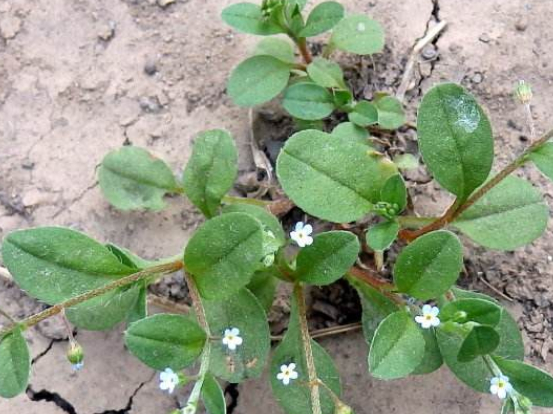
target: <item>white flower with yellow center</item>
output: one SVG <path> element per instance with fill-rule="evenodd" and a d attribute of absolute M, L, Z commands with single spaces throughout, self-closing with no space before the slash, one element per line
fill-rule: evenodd
<path fill-rule="evenodd" d="M 303 247 L 311 245 L 313 243 L 313 239 L 311 235 L 313 231 L 311 224 L 305 224 L 301 222 L 296 223 L 294 231 L 290 232 L 290 237 L 299 247 Z"/>
<path fill-rule="evenodd" d="M 223 344 L 227 346 L 229 350 L 234 350 L 243 343 L 243 339 L 239 336 L 241 331 L 237 328 L 228 328 L 230 329 L 225 329 L 224 334 L 222 341 Z"/>
<path fill-rule="evenodd" d="M 420 324 L 422 328 L 427 329 L 433 327 L 437 327 L 440 323 L 440 319 L 437 317 L 439 313 L 439 308 L 425 304 L 422 309 L 422 315 L 415 316 L 415 321 Z"/>
<path fill-rule="evenodd" d="M 170 394 L 174 393 L 175 387 L 180 383 L 179 377 L 171 368 L 167 368 L 162 372 L 161 372 L 159 377 L 160 381 L 159 388 L 164 391 L 166 391 Z"/>
<path fill-rule="evenodd" d="M 296 365 L 295 363 L 291 363 L 287 365 L 285 364 L 281 365 L 280 370 L 280 371 L 282 371 L 277 374 L 277 379 L 281 381 L 285 385 L 289 385 L 291 380 L 294 380 L 298 378 L 298 373 L 295 371 Z"/>
<path fill-rule="evenodd" d="M 501 399 L 505 399 L 509 393 L 513 390 L 513 388 L 509 381 L 509 377 L 502 375 L 498 377 L 493 377 L 490 382 L 491 383 L 490 390 L 491 394 L 496 395 Z"/>

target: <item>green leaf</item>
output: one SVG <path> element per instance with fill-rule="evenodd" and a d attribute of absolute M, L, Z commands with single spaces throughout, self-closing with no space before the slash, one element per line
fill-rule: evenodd
<path fill-rule="evenodd" d="M 124 265 L 137 271 L 144 267 L 139 265 L 138 263 L 142 264 L 142 259 L 132 253 L 128 250 L 120 247 L 111 243 L 106 243 L 105 246 L 109 251 L 119 259 L 120 263 Z M 140 260 L 135 260 L 135 258 Z"/>
<path fill-rule="evenodd" d="M 278 219 L 266 209 L 260 206 L 245 204 L 230 204 L 223 207 L 222 212 L 223 214 L 235 212 L 245 213 L 259 220 L 266 230 L 271 231 L 282 247 L 286 242 L 286 236 Z"/>
<path fill-rule="evenodd" d="M 333 96 L 334 104 L 337 109 L 341 109 L 345 111 L 349 110 L 352 104 L 353 100 L 353 96 L 350 90 L 344 89 L 338 89 L 334 88 L 332 91 Z"/>
<path fill-rule="evenodd" d="M 273 267 L 266 269 L 257 271 L 253 276 L 249 284 L 247 285 L 247 289 L 255 296 L 262 306 L 266 313 L 268 313 L 272 306 L 275 294 L 279 282 L 279 278 L 275 277 L 275 272 L 279 272 Z"/>
<path fill-rule="evenodd" d="M 343 77 L 343 73 L 341 67 L 336 63 L 327 59 L 316 57 L 307 67 L 307 72 L 312 81 L 321 86 L 327 88 L 340 88 L 347 89 Z"/>
<path fill-rule="evenodd" d="M 20 329 L 15 329 L 14 331 L 6 335 L 0 339 L 0 365 L 1 369 L 0 382 L 0 396 L 4 398 L 12 398 L 24 392 L 28 384 L 31 366 L 31 360 L 28 347 Z"/>
<path fill-rule="evenodd" d="M 440 318 L 443 322 L 454 320 L 459 323 L 474 322 L 492 327 L 496 326 L 501 321 L 502 308 L 486 299 L 476 298 L 462 298 L 448 303 L 441 309 Z"/>
<path fill-rule="evenodd" d="M 318 285 L 326 285 L 332 283 L 344 275 L 355 262 L 359 253 L 360 245 L 356 236 L 352 233 L 344 231 L 330 231 L 315 236 L 313 243 L 309 246 L 302 248 L 296 259 L 296 270 L 293 276 L 298 280 L 311 284 Z"/>
<path fill-rule="evenodd" d="M 148 315 L 148 305 L 147 300 L 148 290 L 148 285 L 146 281 L 138 282 L 139 288 L 138 296 L 136 302 L 129 312 L 127 316 L 127 324 L 131 325 L 130 324 L 139 320 L 146 318 Z"/>
<path fill-rule="evenodd" d="M 390 96 L 384 96 L 375 100 L 374 104 L 377 110 L 378 118 L 378 125 L 384 129 L 397 129 L 405 123 L 405 116 L 401 102 L 397 98 Z"/>
<path fill-rule="evenodd" d="M 254 106 L 269 101 L 278 95 L 287 85 L 290 75 L 291 65 L 271 56 L 264 55 L 260 56 L 254 56 L 240 63 L 232 72 L 227 85 L 227 92 L 237 106 Z"/>
<path fill-rule="evenodd" d="M 354 141 L 338 140 L 333 136 L 316 130 L 307 130 L 294 134 L 287 142 L 281 151 L 277 160 L 277 175 L 286 194 L 301 208 L 308 213 L 322 219 L 334 222 L 348 222 L 357 220 L 370 211 L 373 203 L 379 201 L 381 188 L 388 177 L 396 173 L 395 166 L 385 158 L 372 156 L 367 153 L 367 146 Z"/>
<path fill-rule="evenodd" d="M 420 300 L 427 300 L 435 298 L 446 292 L 457 279 L 462 269 L 463 261 L 462 247 L 458 238 L 452 232 L 440 230 L 426 234 L 418 238 L 401 251 L 396 261 L 394 269 L 394 280 L 400 292 L 407 293 Z"/>
<path fill-rule="evenodd" d="M 2 247 L 2 255 L 4 263 L 21 289 L 25 291 L 31 296 L 49 304 L 54 304 L 102 286 L 119 278 L 134 273 L 135 269 L 126 266 L 104 246 L 90 238 L 82 233 L 67 228 L 57 227 L 43 227 L 12 232 L 4 239 Z"/>
<path fill-rule="evenodd" d="M 468 362 L 474 360 L 476 357 L 489 354 L 495 350 L 499 344 L 500 340 L 499 334 L 491 327 L 487 326 L 474 326 L 471 330 L 462 343 L 457 359 L 461 362 Z"/>
<path fill-rule="evenodd" d="M 315 120 L 324 118 L 330 115 L 334 109 L 334 103 L 332 94 L 326 89 L 318 85 L 305 82 L 294 84 L 287 88 L 284 94 L 283 106 L 292 116 L 306 120 Z"/>
<path fill-rule="evenodd" d="M 354 106 L 353 111 L 348 114 L 348 119 L 355 124 L 361 127 L 365 127 L 367 126 L 376 124 L 378 121 L 378 113 L 376 108 L 371 102 L 365 101 L 360 101 Z"/>
<path fill-rule="evenodd" d="M 201 392 L 201 397 L 208 414 L 226 414 L 226 403 L 223 391 L 220 386 L 216 379 L 211 375 L 207 373 L 204 379 Z"/>
<path fill-rule="evenodd" d="M 415 375 L 424 375 L 435 371 L 441 367 L 443 363 L 443 359 L 439 348 L 434 329 L 426 329 L 418 328 L 422 334 L 425 341 L 425 346 L 424 355 L 420 363 L 411 374 Z"/>
<path fill-rule="evenodd" d="M 352 277 L 348 277 L 349 283 L 356 288 L 357 291 L 361 300 L 362 308 L 362 318 L 363 332 L 366 341 L 369 345 L 372 341 L 377 328 L 384 319 L 389 315 L 399 310 L 398 305 L 392 300 L 375 289 L 365 283 L 360 282 L 359 280 Z"/>
<path fill-rule="evenodd" d="M 553 180 L 553 142 L 547 142 L 534 151 L 530 153 L 528 157 L 545 176 L 552 180 Z"/>
<path fill-rule="evenodd" d="M 331 29 L 344 17 L 344 9 L 342 5 L 333 1 L 326 1 L 317 5 L 311 12 L 308 17 L 304 28 L 299 33 L 299 37 L 310 37 L 318 35 Z"/>
<path fill-rule="evenodd" d="M 211 130 L 201 133 L 195 140 L 192 154 L 185 169 L 183 176 L 183 182 L 185 193 L 192 202 L 196 206 L 208 217 L 214 216 L 217 212 L 222 198 L 232 187 L 238 172 L 237 160 L 238 156 L 234 141 L 228 132 L 221 130 Z"/>
<path fill-rule="evenodd" d="M 200 356 L 207 338 L 205 333 L 191 317 L 173 314 L 157 314 L 133 323 L 125 333 L 125 343 L 130 352 L 146 365 L 157 370 L 163 370 L 168 367 L 174 370 L 179 370 L 190 365 Z"/>
<path fill-rule="evenodd" d="M 370 347 L 368 360 L 370 373 L 377 378 L 388 380 L 405 377 L 414 371 L 419 365 L 424 357 L 425 349 L 425 339 L 410 314 L 404 311 L 398 311 L 387 316 L 378 327 Z"/>
<path fill-rule="evenodd" d="M 539 191 L 526 181 L 517 177 L 509 176 L 493 188 L 451 224 L 477 243 L 488 248 L 502 250 L 513 250 L 531 242 L 540 236 L 546 229 L 549 216 L 549 210 Z"/>
<path fill-rule="evenodd" d="M 140 291 L 140 285 L 134 285 L 129 288 L 116 290 L 107 293 L 66 309 L 66 316 L 71 323 L 79 328 L 95 331 L 109 330 L 119 323 L 125 320 L 137 303 Z"/>
<path fill-rule="evenodd" d="M 356 141 L 364 145 L 370 145 L 368 131 L 364 128 L 358 126 L 351 122 L 343 122 L 339 124 L 332 130 L 331 135 L 348 141 Z"/>
<path fill-rule="evenodd" d="M 413 154 L 405 153 L 406 154 L 402 154 L 395 156 L 393 160 L 397 167 L 402 170 L 410 170 L 418 168 L 419 164 L 418 160 Z"/>
<path fill-rule="evenodd" d="M 250 3 L 238 3 L 225 8 L 222 13 L 222 17 L 223 21 L 240 32 L 265 36 L 284 32 L 282 31 L 284 30 L 274 23 L 264 20 L 261 9 L 258 5 Z"/>
<path fill-rule="evenodd" d="M 172 171 L 165 162 L 157 158 L 144 149 L 132 146 L 125 146 L 107 154 L 102 161 L 98 171 L 99 185 L 106 199 L 114 206 L 122 210 L 144 209 L 159 210 L 165 206 L 163 196 L 169 193 L 178 191 L 178 185 Z"/>
<path fill-rule="evenodd" d="M 308 373 L 306 359 L 302 342 L 297 308 L 297 304 L 293 300 L 289 325 L 285 337 L 273 352 L 270 367 L 270 381 L 275 398 L 287 414 L 312 414 L 312 410 L 310 394 L 310 388 L 308 384 Z M 315 368 L 319 379 L 337 395 L 341 395 L 341 389 L 339 375 L 332 359 L 318 343 L 312 340 L 311 343 Z M 281 365 L 295 363 L 299 379 L 291 380 L 290 385 L 285 385 L 277 378 Z M 334 414 L 334 404 L 327 390 L 323 387 L 319 387 L 322 414 Z"/>
<path fill-rule="evenodd" d="M 363 55 L 373 54 L 381 51 L 384 46 L 384 33 L 379 23 L 363 15 L 352 15 L 341 20 L 334 29 L 329 44 L 344 51 Z"/>
<path fill-rule="evenodd" d="M 460 200 L 464 200 L 487 179 L 490 172 L 493 160 L 493 138 L 490 123 L 486 115 L 474 98 L 460 86 L 449 83 L 445 83 L 434 87 L 425 95 L 419 108 L 417 126 L 419 147 L 423 158 L 427 166 L 441 186 L 457 196 Z"/>
<path fill-rule="evenodd" d="M 264 256 L 263 247 L 263 230 L 259 221 L 249 215 L 242 213 L 229 213 L 211 219 L 202 225 L 194 234 L 185 248 L 184 259 L 186 270 L 191 273 L 198 286 L 201 295 L 207 299 L 221 299 L 232 295 L 241 288 L 248 284 L 253 274 L 257 269 Z"/>
<path fill-rule="evenodd" d="M 399 223 L 395 221 L 386 221 L 378 224 L 369 228 L 367 232 L 366 239 L 368 244 L 370 248 L 376 251 L 383 251 L 388 249 L 393 243 L 397 237 L 400 227 Z"/>
<path fill-rule="evenodd" d="M 533 405 L 543 407 L 553 407 L 553 377 L 549 374 L 543 371 L 520 361 L 514 361 L 495 357 L 494 359 L 504 375 L 508 376 L 515 390 L 522 394 L 531 400 Z"/>
<path fill-rule="evenodd" d="M 203 301 L 209 326 L 212 335 L 224 337 L 225 329 L 238 328 L 243 342 L 234 350 L 229 349 L 219 341 L 213 343 L 211 348 L 210 363 L 210 371 L 216 376 L 232 383 L 238 383 L 250 378 L 255 378 L 261 375 L 270 350 L 270 332 L 265 312 L 253 294 L 246 289 L 242 289 L 225 300 Z"/>
<path fill-rule="evenodd" d="M 396 215 L 399 215 L 405 208 L 407 204 L 407 191 L 404 180 L 400 174 L 396 174 L 388 178 L 383 187 L 381 191 L 381 200 L 388 203 L 393 207 L 396 212 Z"/>
<path fill-rule="evenodd" d="M 276 38 L 264 38 L 257 44 L 254 51 L 254 55 L 268 55 L 276 58 L 284 62 L 290 63 L 294 63 L 295 59 L 294 52 L 292 44 L 288 41 L 282 39 Z"/>

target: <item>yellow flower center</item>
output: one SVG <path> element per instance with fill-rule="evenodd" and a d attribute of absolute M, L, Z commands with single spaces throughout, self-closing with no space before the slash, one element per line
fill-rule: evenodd
<path fill-rule="evenodd" d="M 431 320 L 432 319 L 432 315 L 427 314 L 426 316 L 425 314 L 425 319 L 427 320 Z"/>

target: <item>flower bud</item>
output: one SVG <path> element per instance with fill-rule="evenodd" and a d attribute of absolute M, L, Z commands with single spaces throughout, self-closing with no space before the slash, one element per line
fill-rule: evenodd
<path fill-rule="evenodd" d="M 71 363 L 73 370 L 78 371 L 83 368 L 84 364 L 84 351 L 82 347 L 75 341 L 70 341 L 69 348 L 67 352 L 67 360 Z"/>
<path fill-rule="evenodd" d="M 517 85 L 515 89 L 515 94 L 519 101 L 523 104 L 528 104 L 532 98 L 533 97 L 532 90 L 530 84 L 529 84 L 523 80 L 520 80 Z"/>

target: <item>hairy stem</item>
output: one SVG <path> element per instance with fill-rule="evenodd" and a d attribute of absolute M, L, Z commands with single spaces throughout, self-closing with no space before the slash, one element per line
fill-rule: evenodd
<path fill-rule="evenodd" d="M 14 324 L 0 331 L 0 337 L 12 331 L 17 327 L 25 329 L 35 325 L 44 320 L 61 312 L 66 309 L 118 288 L 124 287 L 136 282 L 150 277 L 154 274 L 159 275 L 169 274 L 181 269 L 183 265 L 182 259 L 173 262 L 151 267 L 122 278 L 98 288 L 89 291 L 64 301 Z"/>
<path fill-rule="evenodd" d="M 272 203 L 270 201 L 266 201 L 254 198 L 237 197 L 235 196 L 225 195 L 222 200 L 223 203 L 230 204 L 245 204 L 254 205 L 262 207 L 266 207 Z"/>
<path fill-rule="evenodd" d="M 306 361 L 310 386 L 311 401 L 313 414 L 322 414 L 320 402 L 319 388 L 318 379 L 315 366 L 311 344 L 311 338 L 309 334 L 307 322 L 307 312 L 304 294 L 302 285 L 297 282 L 294 286 L 294 292 L 298 307 L 300 325 L 301 335 Z"/>
<path fill-rule="evenodd" d="M 406 216 L 399 216 L 397 218 L 400 225 L 404 228 L 412 228 L 416 229 L 422 227 L 431 223 L 436 220 L 436 217 L 428 217 Z"/>
<path fill-rule="evenodd" d="M 307 45 L 306 38 L 301 38 L 297 39 L 294 39 L 295 42 L 304 61 L 307 66 L 309 64 L 313 61 L 312 56 Z"/>

